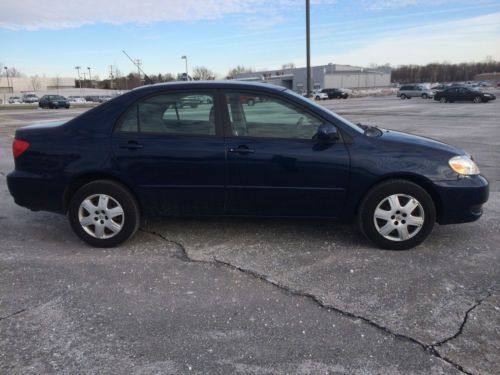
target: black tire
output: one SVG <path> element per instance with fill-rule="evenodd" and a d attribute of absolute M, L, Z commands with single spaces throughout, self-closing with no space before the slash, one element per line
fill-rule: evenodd
<path fill-rule="evenodd" d="M 319 95 L 318 97 L 317 95 L 315 98 L 316 101 L 319 101 L 320 99 Z"/>
<path fill-rule="evenodd" d="M 432 231 L 436 218 L 436 211 L 434 203 L 430 195 L 420 186 L 410 181 L 397 179 L 385 181 L 377 185 L 370 190 L 363 199 L 358 212 L 358 225 L 362 233 L 372 242 L 377 246 L 384 249 L 395 250 L 407 250 L 416 246 L 423 242 Z M 399 193 L 401 196 L 414 198 L 420 205 L 411 212 L 420 212 L 423 223 L 419 226 L 411 226 L 405 223 L 406 214 L 399 211 L 385 221 L 385 219 L 375 219 L 375 210 L 386 198 Z M 376 227 L 376 223 L 383 228 L 386 223 L 395 228 L 386 235 L 391 237 L 391 233 L 395 237 L 401 235 L 398 229 L 402 226 L 406 227 L 407 232 L 412 236 L 405 240 L 395 240 L 389 239 L 383 236 Z M 402 205 L 409 203 L 409 199 L 405 202 L 399 201 Z"/>
<path fill-rule="evenodd" d="M 476 96 L 473 100 L 474 103 L 480 103 L 482 102 L 482 98 L 480 96 Z"/>
<path fill-rule="evenodd" d="M 96 180 L 80 187 L 73 196 L 70 201 L 68 212 L 68 217 L 72 228 L 77 235 L 85 242 L 94 247 L 107 248 L 116 246 L 124 242 L 134 235 L 139 228 L 140 220 L 140 210 L 137 202 L 129 190 L 121 184 L 110 180 Z M 123 212 L 123 223 L 121 228 L 113 237 L 107 238 L 97 238 L 86 232 L 80 223 L 79 216 L 79 212 L 80 206 L 84 200 L 93 195 L 97 195 L 101 193 L 112 198 L 121 205 Z"/>
<path fill-rule="evenodd" d="M 449 101 L 445 98 L 447 97 L 442 97 L 439 99 L 440 103 L 446 103 Z"/>
<path fill-rule="evenodd" d="M 421 95 L 422 99 L 428 99 L 428 95 L 424 93 L 424 94 Z"/>
<path fill-rule="evenodd" d="M 249 99 L 247 102 L 248 107 L 249 106 L 253 106 L 255 105 L 255 101 L 253 99 Z"/>
<path fill-rule="evenodd" d="M 401 94 L 400 97 L 400 99 L 404 99 L 402 100 L 407 99 L 407 96 L 405 94 Z"/>

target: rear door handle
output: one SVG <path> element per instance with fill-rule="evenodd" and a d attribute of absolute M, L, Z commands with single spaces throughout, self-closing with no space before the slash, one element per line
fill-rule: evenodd
<path fill-rule="evenodd" d="M 242 155 L 254 153 L 255 151 L 247 146 L 238 146 L 237 148 L 233 147 L 231 147 L 229 148 L 229 152 L 234 153 L 242 154 Z"/>
<path fill-rule="evenodd" d="M 128 141 L 130 142 L 120 144 L 119 147 L 121 148 L 133 150 L 142 149 L 143 147 L 144 146 L 135 141 Z"/>

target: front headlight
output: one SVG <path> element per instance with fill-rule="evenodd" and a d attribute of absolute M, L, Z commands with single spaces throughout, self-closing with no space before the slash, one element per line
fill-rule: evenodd
<path fill-rule="evenodd" d="M 480 171 L 478 167 L 474 161 L 468 156 L 463 155 L 459 156 L 452 157 L 449 161 L 449 165 L 453 171 L 459 174 L 464 176 L 475 175 L 479 175 Z"/>

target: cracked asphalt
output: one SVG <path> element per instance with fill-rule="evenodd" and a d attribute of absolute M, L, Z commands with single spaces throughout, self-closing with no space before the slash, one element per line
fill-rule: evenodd
<path fill-rule="evenodd" d="M 323 102 L 349 119 L 430 136 L 470 150 L 493 186 L 483 219 L 466 225 L 437 226 L 425 244 L 404 253 L 374 249 L 350 226 L 321 221 L 226 219 L 175 219 L 146 222 L 133 240 L 116 249 L 93 249 L 76 239 L 65 217 L 49 213 L 34 213 L 15 205 L 7 191 L 5 176 L 12 168 L 10 138 L 15 128 L 27 122 L 72 117 L 79 111 L 0 111 L 0 334 L 0 374 L 81 373 L 184 374 L 496 374 L 500 372 L 500 174 L 497 164 L 500 154 L 500 101 L 484 105 L 460 104 L 444 105 L 418 99 L 403 102 L 394 98 L 365 98 Z"/>

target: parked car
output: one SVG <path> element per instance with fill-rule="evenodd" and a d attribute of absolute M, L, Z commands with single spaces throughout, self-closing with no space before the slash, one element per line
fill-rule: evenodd
<path fill-rule="evenodd" d="M 67 214 L 72 227 L 77 235 L 92 246 L 107 247 L 118 245 L 132 236 L 138 229 L 141 217 L 176 216 L 251 216 L 337 219 L 346 222 L 355 221 L 367 238 L 379 247 L 402 250 L 418 245 L 429 235 L 435 223 L 448 224 L 475 221 L 482 215 L 482 205 L 488 200 L 488 183 L 469 154 L 458 148 L 426 138 L 367 125 L 356 125 L 312 101 L 282 87 L 266 84 L 214 81 L 191 83 L 179 82 L 146 86 L 133 90 L 80 115 L 65 123 L 43 124 L 18 128 L 13 143 L 15 170 L 7 175 L 8 188 L 16 203 L 33 210 L 44 210 Z M 182 109 L 176 104 L 191 96 L 208 96 L 214 104 Z M 265 103 L 257 110 L 242 103 L 241 96 L 253 96 L 265 99 Z"/>
<path fill-rule="evenodd" d="M 12 96 L 8 99 L 8 103 L 11 104 L 21 104 L 23 103 L 22 99 L 18 96 Z"/>
<path fill-rule="evenodd" d="M 31 104 L 33 103 L 37 103 L 39 100 L 38 96 L 34 94 L 24 94 L 22 98 L 22 101 L 25 103 Z"/>
<path fill-rule="evenodd" d="M 70 103 L 67 99 L 62 96 L 58 95 L 44 95 L 39 101 L 39 107 L 42 108 L 47 108 L 51 109 L 64 108 L 69 109 L 70 107 Z"/>
<path fill-rule="evenodd" d="M 315 100 L 327 100 L 329 99 L 328 94 L 325 93 L 320 90 L 314 90 L 313 92 L 313 96 Z"/>
<path fill-rule="evenodd" d="M 451 87 L 445 90 L 437 92 L 434 98 L 436 101 L 440 101 L 441 103 L 445 103 L 449 102 L 452 103 L 456 101 L 471 101 L 475 103 L 487 102 L 496 99 L 495 95 L 491 93 L 483 92 L 478 89 L 467 87 Z"/>
<path fill-rule="evenodd" d="M 103 103 L 107 101 L 112 99 L 112 96 L 108 95 L 102 95 L 100 96 L 99 96 L 97 101 L 100 103 Z"/>
<path fill-rule="evenodd" d="M 68 101 L 71 103 L 86 103 L 86 99 L 84 97 L 78 96 L 68 96 Z"/>
<path fill-rule="evenodd" d="M 345 91 L 341 89 L 333 88 L 325 88 L 320 91 L 326 94 L 327 94 L 329 99 L 337 98 L 346 99 L 349 97 L 349 94 Z"/>
<path fill-rule="evenodd" d="M 95 95 L 87 95 L 86 97 L 85 95 L 85 100 L 88 102 L 99 102 L 99 96 Z"/>
<path fill-rule="evenodd" d="M 433 86 L 432 85 L 431 90 L 435 92 L 437 91 L 441 91 L 446 89 L 450 87 L 450 86 L 444 84 L 441 84 Z"/>
<path fill-rule="evenodd" d="M 423 99 L 428 99 L 434 96 L 435 92 L 421 85 L 402 85 L 397 92 L 397 96 L 402 99 L 410 99 L 413 97 L 420 97 Z"/>

